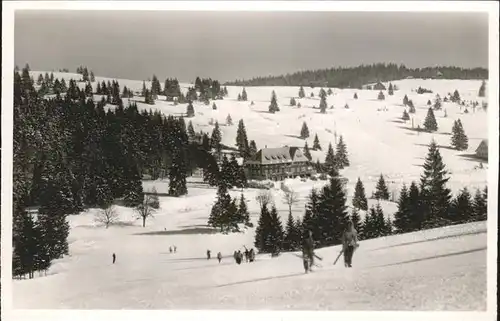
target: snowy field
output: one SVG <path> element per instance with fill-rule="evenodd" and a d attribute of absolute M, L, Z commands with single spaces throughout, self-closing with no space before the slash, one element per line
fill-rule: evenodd
<path fill-rule="evenodd" d="M 344 268 L 342 261 L 333 266 L 340 247 L 325 248 L 317 251 L 324 259 L 312 274 L 304 275 L 300 258 L 289 252 L 271 260 L 270 255 L 258 255 L 254 263 L 237 265 L 231 257 L 234 250 L 253 247 L 254 229 L 231 235 L 212 234 L 205 226 L 215 198 L 215 188 L 200 188 L 191 177 L 188 186 L 189 194 L 181 198 L 160 197 L 160 208 L 143 229 L 131 209 L 117 207 L 121 223 L 107 229 L 94 223 L 95 209 L 70 217 L 70 256 L 56 261 L 46 275 L 30 280 L 13 280 L 13 308 L 42 309 L 258 309 L 329 310 L 486 310 L 486 222 L 475 223 L 363 241 L 355 255 L 352 269 Z M 377 101 L 378 91 L 333 89 L 334 94 L 327 98 L 328 105 L 327 114 L 319 114 L 319 98 L 297 99 L 302 108 L 288 106 L 290 98 L 298 95 L 298 87 L 247 87 L 248 102 L 238 102 L 236 98 L 243 88 L 227 86 L 230 96 L 216 102 L 218 109 L 195 102 L 195 117 L 191 118 L 196 131 L 211 132 L 210 118 L 223 124 L 230 113 L 235 126 L 221 126 L 223 144 L 234 146 L 238 119 L 244 119 L 249 140 L 255 140 L 258 148 L 288 145 L 303 147 L 305 141 L 298 138 L 303 121 L 307 122 L 311 135 L 307 142 L 312 148 L 314 135 L 318 134 L 323 151 L 311 151 L 313 158 L 323 161 L 329 142 L 335 143 L 334 133 L 344 136 L 351 165 L 339 173 L 347 178 L 348 206 L 358 177 L 363 181 L 367 196 L 371 195 L 380 174 L 384 174 L 390 192 L 397 193 L 403 183 L 410 184 L 413 179 L 418 181 L 431 139 L 436 140 L 451 177 L 448 185 L 455 194 L 460 188 L 483 188 L 487 183 L 487 163 L 482 170 L 478 168 L 479 162 L 469 159 L 482 139 L 488 138 L 487 113 L 480 107 L 466 114 L 454 103 L 443 103 L 443 110 L 435 112 L 439 130 L 435 133 L 421 133 L 411 130 L 411 122 L 400 121 L 404 108 L 401 103 L 405 94 L 415 103 L 414 127 L 421 126 L 427 113 L 427 99 L 433 101 L 437 92 L 442 98 L 458 89 L 462 100 L 483 102 L 486 98 L 476 97 L 481 81 L 412 79 L 392 82 L 400 89 L 383 101 Z M 325 181 L 286 180 L 286 185 L 298 193 L 301 201 L 292 208 L 295 217 L 302 217 L 307 196 L 313 187 L 321 187 Z M 469 150 L 460 152 L 450 149 L 452 122 L 460 117 L 469 140 Z M 161 95 L 153 106 L 138 102 L 139 108 L 160 110 L 166 114 L 186 113 L 186 105 L 161 101 Z M 257 224 L 259 212 L 255 197 L 259 190 L 245 189 L 252 223 Z M 283 193 L 278 184 L 271 191 L 283 222 L 288 214 L 287 205 L 282 202 Z M 155 187 L 159 193 L 166 192 L 168 181 L 143 181 L 145 191 Z M 267 112 L 272 90 L 276 91 L 280 112 L 273 114 Z M 119 80 L 119 84 L 140 92 L 143 81 Z M 381 204 L 386 215 L 392 215 L 397 209 L 396 203 L 384 200 Z M 206 249 L 211 249 L 213 258 L 220 250 L 225 257 L 219 265 L 215 259 L 206 261 Z M 420 86 L 433 90 L 432 94 L 419 95 L 415 91 Z M 304 87 L 307 98 L 313 90 L 317 98 L 320 88 Z M 80 78 L 74 74 L 53 74 L 57 78 Z M 169 254 L 169 246 L 177 245 L 177 253 Z M 112 252 L 117 254 L 117 264 L 111 264 Z M 231 196 L 239 196 L 242 190 L 231 190 Z M 189 84 L 180 84 L 185 91 Z M 355 92 L 360 99 L 352 99 Z M 108 80 L 97 76 L 97 81 Z M 35 80 L 39 73 L 33 72 Z"/>

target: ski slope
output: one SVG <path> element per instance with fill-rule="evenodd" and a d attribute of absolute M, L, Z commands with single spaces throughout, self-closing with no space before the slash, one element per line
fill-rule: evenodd
<path fill-rule="evenodd" d="M 107 229 L 94 223 L 96 208 L 70 218 L 70 255 L 55 262 L 46 275 L 30 280 L 13 280 L 13 308 L 30 309 L 269 309 L 314 310 L 486 310 L 486 221 L 364 241 L 355 254 L 352 270 L 344 268 L 342 262 L 332 265 L 339 251 L 338 247 L 325 248 L 317 251 L 324 259 L 313 273 L 305 275 L 299 258 L 292 253 L 285 253 L 276 258 L 259 254 L 254 263 L 237 265 L 232 258 L 233 250 L 253 247 L 254 228 L 230 235 L 211 234 L 205 226 L 216 195 L 215 188 L 200 188 L 196 178 L 189 178 L 188 195 L 178 198 L 160 197 L 160 208 L 143 228 L 131 209 L 117 206 L 121 222 Z M 329 108 L 326 114 L 319 114 L 319 88 L 305 88 L 307 98 L 313 90 L 316 98 L 297 99 L 302 108 L 289 106 L 290 97 L 297 97 L 299 87 L 247 87 L 248 102 L 238 102 L 236 98 L 243 88 L 228 86 L 229 97 L 216 102 L 218 109 L 195 102 L 195 117 L 191 118 L 196 131 L 212 132 L 213 126 L 209 125 L 211 118 L 223 125 L 228 114 L 232 116 L 234 126 L 221 126 L 223 144 L 234 146 L 238 119 L 244 119 L 248 137 L 256 141 L 258 148 L 290 145 L 302 147 L 306 142 L 298 137 L 303 121 L 307 122 L 311 135 L 307 142 L 312 148 L 313 136 L 317 134 L 324 151 L 311 151 L 314 159 L 324 160 L 328 144 L 335 141 L 335 133 L 343 136 L 347 146 L 351 165 L 339 173 L 347 179 L 347 202 L 350 206 L 356 180 L 361 176 L 368 198 L 373 191 L 380 174 L 384 174 L 389 190 L 396 198 L 401 185 L 419 179 L 429 143 L 433 138 L 437 142 L 450 175 L 448 185 L 455 194 L 460 188 L 483 188 L 487 183 L 487 163 L 482 170 L 478 168 L 479 162 L 470 158 L 480 141 L 488 138 L 487 113 L 480 108 L 467 114 L 454 103 L 443 103 L 443 110 L 435 112 L 439 128 L 437 133 L 417 133 L 411 129 L 411 123 L 399 121 L 403 112 L 402 101 L 405 94 L 415 103 L 414 127 L 422 124 L 427 112 L 426 100 L 434 100 L 436 92 L 443 98 L 457 88 L 463 100 L 481 102 L 487 99 L 476 97 L 481 81 L 408 79 L 394 82 L 400 89 L 383 101 L 377 101 L 378 90 L 333 89 L 334 94 L 327 98 Z M 321 187 L 326 181 L 290 179 L 284 183 L 299 194 L 299 202 L 293 206 L 293 217 L 302 217 L 310 189 Z M 450 133 L 454 120 L 460 118 L 469 139 L 469 150 L 460 152 L 450 149 Z M 166 114 L 186 113 L 186 104 L 175 105 L 160 98 L 154 106 L 143 104 L 137 96 L 138 108 L 158 110 Z M 230 190 L 231 196 L 237 197 L 244 192 L 253 224 L 257 223 L 259 211 L 255 198 L 259 189 Z M 288 214 L 287 205 L 282 202 L 283 193 L 277 184 L 271 191 L 283 224 Z M 168 181 L 143 181 L 145 191 L 155 187 L 159 193 L 167 192 Z M 272 90 L 277 94 L 280 111 L 274 115 L 267 112 Z M 143 81 L 119 80 L 119 84 L 140 92 Z M 397 209 L 396 202 L 381 201 L 385 215 L 392 216 Z M 206 258 L 206 249 L 211 249 L 213 259 L 220 250 L 224 256 L 221 264 Z M 419 95 L 414 91 L 420 86 L 433 90 L 433 94 Z M 55 78 L 78 79 L 79 75 L 54 73 Z M 169 246 L 177 245 L 178 252 L 170 255 Z M 111 264 L 112 252 L 117 254 L 117 264 Z M 97 81 L 113 79 L 96 77 Z M 181 84 L 185 91 L 190 84 Z M 31 72 L 37 80 L 38 72 Z M 369 199 L 369 206 L 377 203 Z M 359 99 L 352 99 L 355 92 Z"/>
<path fill-rule="evenodd" d="M 175 208 L 164 209 L 171 202 L 162 197 L 162 211 L 144 228 L 134 221 L 130 210 L 119 208 L 124 224 L 106 229 L 92 224 L 92 211 L 71 218 L 72 226 L 70 241 L 71 255 L 56 262 L 47 275 L 30 280 L 14 280 L 13 290 L 14 308 L 29 309 L 177 309 L 358 310 L 486 310 L 486 222 L 475 223 L 363 241 L 355 254 L 352 269 L 344 268 L 342 260 L 332 265 L 339 251 L 338 246 L 316 250 L 323 259 L 311 274 L 304 274 L 298 253 L 285 253 L 276 258 L 258 254 L 255 262 L 237 265 L 232 258 L 233 250 L 252 246 L 253 232 L 227 235 L 211 234 L 188 234 L 200 224 L 197 218 L 201 211 L 193 208 L 183 212 Z M 219 250 L 224 256 L 220 265 L 214 257 Z M 177 245 L 177 253 L 169 254 L 168 247 Z M 212 250 L 212 260 L 206 260 L 206 249 Z M 117 256 L 117 262 L 113 265 L 110 258 L 113 251 Z M 169 226 L 166 231 L 184 234 L 168 235 L 162 226 Z M 185 226 L 191 217 L 191 226 Z"/>

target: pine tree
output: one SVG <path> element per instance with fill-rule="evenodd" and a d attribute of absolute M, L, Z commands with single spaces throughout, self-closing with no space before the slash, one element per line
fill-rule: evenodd
<path fill-rule="evenodd" d="M 342 169 L 350 165 L 350 161 L 349 163 L 347 148 L 343 140 L 343 136 L 341 135 L 340 134 L 339 141 L 336 147 L 335 162 L 337 168 Z"/>
<path fill-rule="evenodd" d="M 286 227 L 284 240 L 283 245 L 283 249 L 286 251 L 292 251 L 296 250 L 296 246 L 295 241 L 297 239 L 296 235 L 295 237 L 296 227 L 294 219 L 291 213 L 288 216 Z"/>
<path fill-rule="evenodd" d="M 41 85 L 44 81 L 43 75 L 41 74 L 39 74 L 37 81 L 37 85 Z"/>
<path fill-rule="evenodd" d="M 250 218 L 246 202 L 243 192 L 240 197 L 240 201 L 239 203 L 237 215 L 239 219 L 239 222 L 251 227 Z"/>
<path fill-rule="evenodd" d="M 418 186 L 413 180 L 409 188 L 408 197 L 408 212 L 409 217 L 407 231 L 409 232 L 422 229 L 425 218 L 425 215 L 422 210 L 422 205 L 420 192 Z"/>
<path fill-rule="evenodd" d="M 453 95 L 450 100 L 455 103 L 460 103 L 461 100 L 459 92 L 456 89 L 453 94 Z"/>
<path fill-rule="evenodd" d="M 341 241 L 341 237 L 347 225 L 349 219 L 349 215 L 347 211 L 345 192 L 341 181 L 338 176 L 332 176 L 328 185 L 322 188 L 319 198 L 316 225 L 319 230 L 319 237 L 315 239 L 323 246 L 327 246 L 339 244 Z"/>
<path fill-rule="evenodd" d="M 90 73 L 90 80 L 91 82 L 95 82 L 95 76 L 92 70 Z"/>
<path fill-rule="evenodd" d="M 416 108 L 415 110 L 414 104 L 412 100 L 409 100 L 408 103 L 409 111 L 407 112 L 412 113 L 414 113 L 412 114 L 416 113 Z"/>
<path fill-rule="evenodd" d="M 242 157 L 246 158 L 250 156 L 250 151 L 246 130 L 243 119 L 240 119 L 238 126 L 236 138 L 236 144 L 240 153 Z"/>
<path fill-rule="evenodd" d="M 233 124 L 232 119 L 230 114 L 228 114 L 228 116 L 226 118 L 226 125 L 228 126 L 232 126 Z"/>
<path fill-rule="evenodd" d="M 400 193 L 398 204 L 398 209 L 394 215 L 394 225 L 396 228 L 398 233 L 403 233 L 412 231 L 411 213 L 410 212 L 408 190 L 404 184 Z"/>
<path fill-rule="evenodd" d="M 377 184 L 375 194 L 374 192 L 374 197 L 378 200 L 380 199 L 385 200 L 389 200 L 389 192 L 384 179 L 383 175 L 381 173 L 379 180 Z"/>
<path fill-rule="evenodd" d="M 304 139 L 308 138 L 310 134 L 309 131 L 308 127 L 306 122 L 304 120 L 301 130 L 300 136 L 303 140 Z"/>
<path fill-rule="evenodd" d="M 290 100 L 290 106 L 296 106 L 296 101 L 294 97 L 293 96 Z"/>
<path fill-rule="evenodd" d="M 305 142 L 304 151 L 304 156 L 310 161 L 312 160 L 312 156 L 311 156 L 309 148 L 307 142 Z"/>
<path fill-rule="evenodd" d="M 271 209 L 270 218 L 270 229 L 269 233 L 266 238 L 266 247 L 270 249 L 270 253 L 276 255 L 280 253 L 283 247 L 284 232 L 282 223 L 277 211 L 276 207 L 273 205 Z"/>
<path fill-rule="evenodd" d="M 394 89 L 392 83 L 390 83 L 388 89 L 388 94 L 392 96 L 394 93 Z"/>
<path fill-rule="evenodd" d="M 405 95 L 403 99 L 403 105 L 406 106 L 408 105 L 408 102 L 409 100 L 406 94 Z"/>
<path fill-rule="evenodd" d="M 451 202 L 450 207 L 450 215 L 449 220 L 455 223 L 459 224 L 469 222 L 472 220 L 471 217 L 474 213 L 473 212 L 473 203 L 471 197 L 471 195 L 465 186 L 460 192 L 455 199 Z"/>
<path fill-rule="evenodd" d="M 478 94 L 478 97 L 485 97 L 486 85 L 486 84 L 485 80 L 483 80 L 480 87 Z"/>
<path fill-rule="evenodd" d="M 271 102 L 269 106 L 269 112 L 274 113 L 280 111 L 279 107 L 278 107 L 276 94 L 274 90 L 272 92 Z"/>
<path fill-rule="evenodd" d="M 326 114 L 327 104 L 326 99 L 326 95 L 320 98 L 320 105 L 319 103 L 320 112 L 324 114 L 325 112 Z"/>
<path fill-rule="evenodd" d="M 350 219 L 352 221 L 354 229 L 355 228 L 358 233 L 361 229 L 362 221 L 361 223 L 361 218 L 359 214 L 359 210 L 358 209 L 354 207 L 351 214 Z"/>
<path fill-rule="evenodd" d="M 434 106 L 433 106 L 435 110 L 440 110 L 442 107 L 442 100 L 439 94 L 436 94 L 435 100 L 434 102 Z"/>
<path fill-rule="evenodd" d="M 376 99 L 381 100 L 385 100 L 385 96 L 381 90 L 378 95 L 378 98 Z"/>
<path fill-rule="evenodd" d="M 424 122 L 424 127 L 427 131 L 431 132 L 436 131 L 438 130 L 438 126 L 432 108 L 429 108 L 428 111 L 427 115 Z"/>
<path fill-rule="evenodd" d="M 469 149 L 468 148 L 468 138 L 465 133 L 461 122 L 460 119 L 454 121 L 454 124 L 452 130 L 451 144 L 455 149 L 460 151 Z"/>
<path fill-rule="evenodd" d="M 269 253 L 269 249 L 266 246 L 266 242 L 267 236 L 269 232 L 271 221 L 270 214 L 268 208 L 268 204 L 264 204 L 261 208 L 261 212 L 255 233 L 255 239 L 254 244 L 257 249 L 260 253 Z"/>
<path fill-rule="evenodd" d="M 421 177 L 420 188 L 422 207 L 422 211 L 424 214 L 424 222 L 427 227 L 435 227 L 442 226 L 447 224 L 447 213 L 449 212 L 449 208 L 451 196 L 451 191 L 445 186 L 449 179 L 440 153 L 436 143 L 432 140 L 424 165 L 424 171 Z"/>
<path fill-rule="evenodd" d="M 251 140 L 249 146 L 249 157 L 254 157 L 257 152 L 257 148 L 256 144 L 254 140 Z"/>
<path fill-rule="evenodd" d="M 402 119 L 406 124 L 406 120 L 407 122 L 410 118 L 409 115 L 406 110 L 406 108 L 403 112 Z"/>
<path fill-rule="evenodd" d="M 238 94 L 237 99 L 238 101 L 242 101 L 242 97 L 241 94 Z"/>
<path fill-rule="evenodd" d="M 193 125 L 191 121 L 189 121 L 187 129 L 188 136 L 190 140 L 194 140 L 196 136 L 196 135 Z"/>
<path fill-rule="evenodd" d="M 208 225 L 217 228 L 219 228 L 221 232 L 227 232 L 232 225 L 231 218 L 231 205 L 232 201 L 225 184 L 219 184 L 217 194 L 217 199 L 215 203 L 212 207 L 208 222 Z"/>
<path fill-rule="evenodd" d="M 431 100 L 428 100 L 427 105 L 430 106 L 432 105 Z"/>
<path fill-rule="evenodd" d="M 354 93 L 354 97 L 352 98 L 357 99 L 358 99 L 358 97 L 357 93 Z"/>
<path fill-rule="evenodd" d="M 312 149 L 316 151 L 317 150 L 322 150 L 317 134 L 316 133 L 313 143 L 313 147 Z"/>
<path fill-rule="evenodd" d="M 356 183 L 354 196 L 352 201 L 353 205 L 353 207 L 359 209 L 364 210 L 368 210 L 367 197 L 366 199 L 365 190 L 363 184 L 359 177 L 358 178 L 357 183 Z"/>
<path fill-rule="evenodd" d="M 221 141 L 222 138 L 218 122 L 215 122 L 215 125 L 213 130 L 212 133 L 210 141 L 211 143 L 211 148 L 216 150 L 217 153 L 220 154 L 221 148 L 222 150 Z"/>
<path fill-rule="evenodd" d="M 192 102 L 189 102 L 187 106 L 186 115 L 186 117 L 190 118 L 195 116 L 195 112 Z"/>
<path fill-rule="evenodd" d="M 330 142 L 328 148 L 327 153 L 325 159 L 325 165 L 328 171 L 332 170 L 337 167 L 336 159 L 333 148 L 331 143 Z"/>
<path fill-rule="evenodd" d="M 305 96 L 305 92 L 303 86 L 300 86 L 299 92 L 298 94 L 299 98 L 304 98 Z"/>
<path fill-rule="evenodd" d="M 476 221 L 482 221 L 487 219 L 487 193 L 482 191 L 478 189 L 475 194 L 472 206 L 473 219 Z"/>
<path fill-rule="evenodd" d="M 247 93 L 244 87 L 241 94 L 241 99 L 242 101 L 246 101 L 248 100 Z"/>

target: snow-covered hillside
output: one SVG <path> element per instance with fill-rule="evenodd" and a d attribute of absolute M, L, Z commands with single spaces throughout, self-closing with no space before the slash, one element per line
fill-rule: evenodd
<path fill-rule="evenodd" d="M 303 147 L 306 141 L 298 137 L 304 120 L 308 125 L 311 137 L 306 142 L 312 147 L 314 135 L 318 135 L 323 151 L 311 151 L 314 162 L 317 158 L 323 163 L 329 142 L 335 146 L 335 134 L 342 135 L 347 145 L 351 165 L 339 173 L 350 181 L 347 186 L 349 192 L 353 193 L 357 177 L 361 177 L 368 195 L 373 191 L 380 174 L 384 175 L 390 191 L 396 196 L 403 183 L 409 184 L 413 180 L 418 180 L 422 171 L 421 166 L 427 153 L 429 143 L 433 138 L 437 143 L 451 177 L 448 185 L 454 193 L 466 186 L 470 188 L 484 188 L 487 180 L 487 165 L 479 169 L 479 162 L 471 157 L 482 139 L 488 139 L 487 112 L 481 108 L 482 101 L 487 101 L 487 97 L 478 97 L 481 80 L 457 80 L 407 79 L 391 82 L 399 88 L 392 97 L 384 90 L 385 101 L 377 100 L 378 90 L 332 89 L 333 94 L 327 97 L 328 108 L 326 115 L 318 112 L 320 88 L 305 87 L 306 98 L 298 99 L 298 87 L 247 87 L 248 101 L 244 102 L 237 101 L 238 94 L 242 92 L 243 87 L 227 87 L 229 94 L 225 99 L 215 101 L 218 110 L 199 102 L 194 102 L 195 117 L 190 118 L 196 131 L 211 132 L 214 126 L 209 124 L 212 119 L 221 125 L 222 143 L 234 147 L 238 120 L 243 118 L 249 140 L 255 140 L 258 148 L 268 147 L 293 146 Z M 428 109 L 427 100 L 434 102 L 437 93 L 442 99 L 456 90 L 460 93 L 460 98 L 468 103 L 476 101 L 480 104 L 475 110 L 468 108 L 469 113 L 464 113 L 464 108 L 454 103 L 444 101 L 442 110 L 435 112 L 439 131 L 432 133 L 412 131 L 411 120 L 405 123 L 401 119 L 404 108 L 402 103 L 405 93 L 414 103 L 417 112 L 411 115 L 414 128 L 422 127 Z M 154 105 L 143 104 L 143 97 L 134 97 L 139 108 L 158 110 L 166 114 L 181 114 L 186 112 L 186 104 L 175 105 L 160 96 Z M 459 152 L 450 148 L 451 130 L 455 119 L 460 119 L 469 139 L 469 150 Z M 120 85 L 138 92 L 142 91 L 143 81 L 118 79 Z M 280 112 L 273 114 L 267 112 L 273 89 L 277 95 Z M 56 72 L 54 78 L 80 79 L 82 75 Z M 431 94 L 416 94 L 417 87 L 433 90 Z M 289 106 L 291 97 L 295 97 L 301 108 Z M 232 116 L 234 126 L 225 126 L 227 114 Z M 181 88 L 185 93 L 192 84 L 180 83 Z M 112 78 L 96 77 L 96 81 L 112 81 Z M 33 71 L 32 75 L 36 80 L 40 72 Z M 151 83 L 146 81 L 146 87 L 150 87 Z M 359 99 L 352 98 L 356 92 Z M 315 98 L 309 97 L 313 91 Z M 79 83 L 83 89 L 85 83 Z M 343 108 L 348 103 L 349 109 Z"/>
<path fill-rule="evenodd" d="M 301 260 L 291 252 L 272 259 L 267 255 L 257 256 L 256 263 L 236 265 L 231 257 L 234 250 L 253 247 L 254 228 L 241 233 L 228 235 L 212 234 L 206 227 L 210 209 L 215 200 L 215 189 L 198 187 L 195 178 L 189 178 L 188 195 L 178 198 L 160 197 L 160 208 L 142 229 L 131 208 L 117 207 L 121 223 L 107 229 L 94 223 L 95 209 L 70 218 L 70 256 L 55 261 L 46 276 L 28 280 L 14 280 L 14 308 L 173 309 L 297 309 L 334 310 L 486 310 L 486 222 L 475 223 L 363 241 L 354 256 L 354 268 L 346 269 L 341 262 L 334 266 L 333 262 L 339 251 L 338 247 L 323 248 L 317 253 L 325 258 L 313 274 L 304 275 Z M 319 98 L 297 99 L 299 87 L 247 87 L 248 102 L 239 102 L 236 98 L 242 87 L 227 87 L 230 97 L 216 101 L 217 109 L 195 102 L 195 117 L 191 118 L 196 131 L 211 132 L 213 127 L 209 123 L 212 118 L 223 125 L 229 113 L 236 125 L 239 119 L 244 119 L 248 138 L 256 141 L 258 148 L 288 145 L 303 147 L 306 142 L 298 137 L 303 121 L 307 122 L 311 135 L 307 141 L 311 147 L 313 136 L 317 134 L 324 151 L 311 151 L 313 158 L 324 160 L 328 143 L 335 144 L 335 133 L 343 136 L 347 146 L 351 165 L 339 173 L 347 178 L 348 204 L 350 206 L 357 177 L 363 181 L 368 197 L 372 193 L 380 174 L 384 174 L 390 192 L 397 194 L 402 184 L 419 179 L 429 143 L 433 138 L 437 143 L 451 177 L 448 186 L 455 192 L 462 187 L 483 188 L 487 183 L 487 164 L 480 170 L 478 161 L 470 159 L 480 141 L 488 138 L 487 113 L 480 107 L 466 114 L 457 104 L 445 102 L 442 110 L 435 112 L 439 128 L 436 133 L 415 132 L 410 123 L 401 122 L 404 94 L 415 103 L 414 127 L 422 126 L 428 108 L 426 103 L 438 94 L 443 98 L 458 89 L 462 100 L 483 102 L 486 98 L 477 97 L 481 81 L 408 79 L 392 82 L 400 89 L 383 101 L 377 101 L 378 91 L 333 89 L 333 94 L 327 97 L 328 107 L 326 115 L 319 113 Z M 302 217 L 307 196 L 313 187 L 321 187 L 325 181 L 290 179 L 284 183 L 299 194 L 300 201 L 293 208 L 294 217 Z M 460 152 L 450 148 L 451 128 L 455 119 L 460 119 L 469 138 L 469 150 Z M 167 102 L 160 96 L 155 105 L 146 105 L 136 96 L 139 108 L 159 110 L 166 114 L 186 113 L 186 105 Z M 256 224 L 259 213 L 255 197 L 259 190 L 230 190 L 232 197 L 244 193 L 247 200 L 252 222 Z M 283 222 L 289 212 L 278 184 L 271 191 Z M 221 126 L 223 144 L 234 146 L 237 126 Z M 143 182 L 144 189 L 156 188 L 159 193 L 165 192 L 169 182 L 159 180 Z M 280 112 L 274 114 L 267 113 L 272 90 L 277 94 Z M 119 84 L 140 92 L 143 81 L 119 80 Z M 386 215 L 392 215 L 397 209 L 396 203 L 383 200 L 381 204 Z M 225 257 L 219 265 L 215 259 L 207 261 L 205 254 L 207 249 L 211 249 L 213 258 L 220 250 Z M 80 75 L 53 73 L 56 78 L 79 79 Z M 418 95 L 415 91 L 419 86 L 431 89 L 435 93 Z M 312 91 L 317 98 L 320 88 L 305 88 L 307 98 Z M 302 107 L 290 107 L 290 97 L 295 97 Z M 169 246 L 177 245 L 177 253 L 169 254 Z M 118 255 L 116 264 L 111 264 L 111 253 Z M 181 84 L 185 91 L 191 84 Z M 96 77 L 97 81 L 113 79 Z M 36 80 L 39 72 L 32 72 Z"/>

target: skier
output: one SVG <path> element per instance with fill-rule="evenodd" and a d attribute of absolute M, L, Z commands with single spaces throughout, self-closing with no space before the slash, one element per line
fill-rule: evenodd
<path fill-rule="evenodd" d="M 209 260 L 211 256 L 211 254 L 210 250 L 207 250 L 207 260 Z"/>
<path fill-rule="evenodd" d="M 352 259 L 354 251 L 358 246 L 359 248 L 357 233 L 356 229 L 355 229 L 352 221 L 349 221 L 346 229 L 342 236 L 342 241 L 344 257 L 345 266 L 350 268 L 352 265 Z"/>
<path fill-rule="evenodd" d="M 242 251 L 238 251 L 236 254 L 236 262 L 238 265 L 241 264 L 243 256 L 241 252 Z"/>
<path fill-rule="evenodd" d="M 172 253 L 172 250 L 173 252 L 171 245 L 169 248 L 169 252 Z"/>
<path fill-rule="evenodd" d="M 303 264 L 306 274 L 308 271 L 312 271 L 312 266 L 314 263 L 314 242 L 312 236 L 312 231 L 308 230 L 307 234 L 308 235 L 304 237 L 302 245 L 303 260 Z"/>
<path fill-rule="evenodd" d="M 251 250 L 250 248 L 249 255 L 249 262 L 253 262 L 255 259 L 255 253 L 253 247 Z"/>
<path fill-rule="evenodd" d="M 112 263 L 115 264 L 116 258 L 116 256 L 114 252 L 112 255 Z"/>
<path fill-rule="evenodd" d="M 177 248 L 174 244 L 174 253 L 176 253 Z"/>
<path fill-rule="evenodd" d="M 238 252 L 235 250 L 233 254 L 233 258 L 234 258 L 236 262 L 238 257 Z"/>
<path fill-rule="evenodd" d="M 222 257 L 221 252 L 218 252 L 217 257 L 219 264 L 221 261 Z"/>
<path fill-rule="evenodd" d="M 245 256 L 245 261 L 248 262 L 249 262 L 249 251 L 246 247 L 245 250 L 244 254 Z"/>

